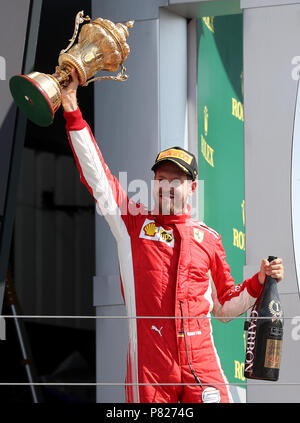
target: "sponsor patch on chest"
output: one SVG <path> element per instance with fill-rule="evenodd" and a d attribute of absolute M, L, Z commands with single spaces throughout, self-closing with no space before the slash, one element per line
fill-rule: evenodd
<path fill-rule="evenodd" d="M 139 238 L 148 239 L 154 241 L 159 241 L 164 243 L 170 246 L 170 247 L 174 247 L 174 239 L 173 230 L 166 230 L 162 227 L 161 226 L 157 226 L 154 221 L 147 219 L 146 219 L 141 229 L 140 233 Z"/>

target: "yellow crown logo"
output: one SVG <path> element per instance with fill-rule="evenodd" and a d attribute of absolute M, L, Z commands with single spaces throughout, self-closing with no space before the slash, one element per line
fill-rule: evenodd
<path fill-rule="evenodd" d="M 245 200 L 243 200 L 241 204 L 242 211 L 242 215 L 243 225 L 245 225 Z"/>
<path fill-rule="evenodd" d="M 241 81 L 241 88 L 242 96 L 244 96 L 244 79 L 243 70 L 240 75 Z"/>
<path fill-rule="evenodd" d="M 207 136 L 208 130 L 208 109 L 206 105 L 204 108 L 204 128 L 205 136 Z"/>
<path fill-rule="evenodd" d="M 209 30 L 213 33 L 215 32 L 214 27 L 214 16 L 209 16 L 211 17 L 203 17 L 202 19 L 205 24 Z"/>
<path fill-rule="evenodd" d="M 153 223 L 149 223 L 144 227 L 144 231 L 147 236 L 154 236 L 156 232 L 156 228 L 155 223 L 151 222 Z"/>

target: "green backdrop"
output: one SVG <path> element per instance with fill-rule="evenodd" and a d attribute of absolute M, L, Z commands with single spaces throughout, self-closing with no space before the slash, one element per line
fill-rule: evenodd
<path fill-rule="evenodd" d="M 235 284 L 243 281 L 243 268 L 245 260 L 244 215 L 244 157 L 243 134 L 243 65 L 242 14 L 234 15 L 202 18 L 198 20 L 198 111 L 199 143 L 199 179 L 204 181 L 204 220 L 206 224 L 214 229 L 221 235 L 227 258 Z M 225 324 L 212 318 L 215 343 L 227 378 L 232 383 L 244 383 L 243 369 L 245 352 L 244 319 L 237 319 Z"/>

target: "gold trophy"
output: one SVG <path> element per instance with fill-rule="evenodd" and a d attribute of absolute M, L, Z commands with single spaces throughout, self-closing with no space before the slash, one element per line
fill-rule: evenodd
<path fill-rule="evenodd" d="M 107 79 L 119 81 L 125 81 L 129 76 L 125 74 L 126 70 L 123 64 L 131 51 L 126 41 L 129 35 L 128 29 L 133 26 L 134 21 L 128 21 L 125 25 L 121 23 L 116 24 L 106 19 L 98 18 L 93 21 L 81 11 L 76 14 L 74 33 L 67 48 L 61 51 L 58 60 L 59 66 L 56 67 L 55 73 L 51 75 L 38 72 L 32 72 L 26 75 L 15 75 L 10 80 L 10 87 L 11 93 L 18 106 L 31 121 L 40 126 L 49 126 L 53 121 L 54 115 L 61 103 L 61 88 L 69 85 L 71 78 L 70 74 L 73 67 L 77 70 L 80 86 L 86 86 L 93 81 Z M 120 72 L 115 76 L 92 77 L 100 70 L 115 72 L 121 67 Z M 78 43 L 73 46 L 78 33 L 79 27 L 83 22 L 89 22 L 82 26 L 78 39 Z"/>

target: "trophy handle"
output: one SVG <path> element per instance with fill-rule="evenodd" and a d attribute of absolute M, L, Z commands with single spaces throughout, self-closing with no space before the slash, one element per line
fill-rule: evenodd
<path fill-rule="evenodd" d="M 61 50 L 60 54 L 62 54 L 68 51 L 72 46 L 73 45 L 78 33 L 79 27 L 79 25 L 83 23 L 85 21 L 89 21 L 92 19 L 88 16 L 84 17 L 84 12 L 83 10 L 79 12 L 78 12 L 75 19 L 75 25 L 73 35 L 71 39 L 69 40 L 70 42 L 66 49 Z"/>
<path fill-rule="evenodd" d="M 118 81 L 120 82 L 125 81 L 128 79 L 128 75 L 125 74 L 126 69 L 124 65 L 122 65 L 121 70 L 116 76 L 110 76 L 96 77 L 91 79 L 87 81 L 86 82 L 83 86 L 88 86 L 91 82 L 103 80 L 111 80 Z"/>

